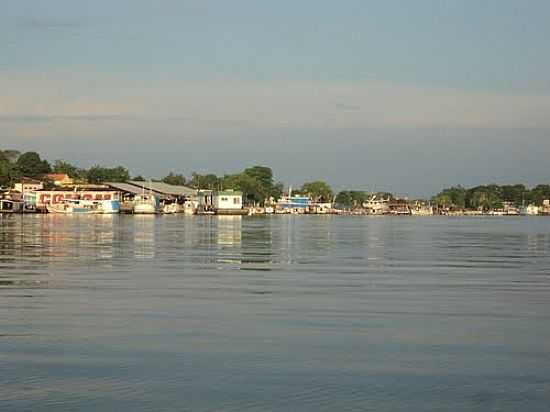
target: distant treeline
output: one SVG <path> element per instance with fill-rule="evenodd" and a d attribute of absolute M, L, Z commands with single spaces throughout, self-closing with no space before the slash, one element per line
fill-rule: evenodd
<path fill-rule="evenodd" d="M 80 168 L 64 160 L 57 160 L 51 164 L 35 152 L 22 153 L 16 150 L 0 150 L 0 187 L 10 186 L 24 177 L 41 179 L 46 173 L 63 173 L 74 179 L 76 183 L 124 182 L 130 180 L 146 181 L 142 176 L 131 177 L 127 168 L 123 166 L 107 167 L 95 165 L 88 169 Z M 200 174 L 195 172 L 189 177 L 173 172 L 162 178 L 152 180 L 174 185 L 181 185 L 199 189 L 222 190 L 232 189 L 241 191 L 247 204 L 262 204 L 268 198 L 278 199 L 283 193 L 283 182 L 275 182 L 272 169 L 268 167 L 257 165 L 245 169 L 239 173 L 218 176 L 214 174 Z M 468 189 L 461 186 L 447 188 L 431 199 L 433 204 L 445 207 L 461 209 L 492 209 L 502 207 L 504 202 L 510 202 L 517 206 L 530 204 L 541 205 L 543 200 L 550 198 L 550 185 L 539 185 L 531 189 L 521 184 L 516 185 L 495 185 L 479 186 Z M 360 206 L 374 195 L 366 191 L 344 190 L 335 195 L 330 185 L 323 181 L 305 182 L 301 187 L 293 189 L 292 194 L 310 195 L 315 201 L 334 201 L 340 205 L 350 207 Z M 376 198 L 394 198 L 390 192 L 378 192 Z"/>
<path fill-rule="evenodd" d="M 509 202 L 517 207 L 532 204 L 540 206 L 545 199 L 550 199 L 550 185 L 543 184 L 535 186 L 531 189 L 522 184 L 510 185 L 500 185 L 493 184 L 466 188 L 460 186 L 456 186 L 445 189 L 432 198 L 432 203 L 439 206 L 460 209 L 485 209 L 485 210 L 502 208 L 505 202 Z"/>
<path fill-rule="evenodd" d="M 9 186 L 18 181 L 23 177 L 41 179 L 47 173 L 60 173 L 65 174 L 74 179 L 75 183 L 85 183 L 124 182 L 130 180 L 145 181 L 145 177 L 139 176 L 131 177 L 127 168 L 123 166 L 107 167 L 96 165 L 88 169 L 80 168 L 63 160 L 57 160 L 52 164 L 45 160 L 36 152 L 21 153 L 15 150 L 0 150 L 0 186 Z M 283 183 L 274 181 L 273 173 L 271 168 L 257 165 L 247 168 L 239 173 L 220 176 L 213 174 L 201 174 L 194 172 L 189 178 L 173 172 L 162 178 L 152 180 L 174 185 L 183 185 L 198 189 L 223 190 L 231 189 L 241 191 L 247 204 L 262 204 L 267 199 L 271 198 L 278 199 L 283 193 Z M 311 195 L 314 199 L 331 201 L 333 196 L 330 186 L 326 182 L 316 181 L 307 183 L 293 192 Z"/>

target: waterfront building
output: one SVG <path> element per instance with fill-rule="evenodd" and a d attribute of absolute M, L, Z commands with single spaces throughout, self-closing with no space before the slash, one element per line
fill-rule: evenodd
<path fill-rule="evenodd" d="M 25 193 L 34 191 L 41 190 L 45 187 L 42 181 L 34 179 L 28 178 L 23 178 L 21 182 L 18 182 L 14 184 L 13 189 L 21 193 Z"/>
<path fill-rule="evenodd" d="M 85 200 L 89 201 L 94 200 L 119 200 L 119 192 L 110 190 L 100 190 L 94 191 L 88 190 L 84 191 L 72 190 L 71 191 L 65 190 L 38 190 L 40 191 L 29 192 L 29 194 L 25 194 L 25 202 L 39 210 L 46 210 L 48 205 L 62 204 L 67 200 Z"/>
<path fill-rule="evenodd" d="M 67 174 L 59 173 L 51 173 L 44 175 L 44 179 L 52 182 L 55 186 L 62 187 L 72 186 L 74 183 L 73 179 L 68 176 Z"/>
<path fill-rule="evenodd" d="M 222 210 L 238 210 L 243 209 L 242 192 L 231 190 L 222 191 L 214 192 L 212 198 L 212 205 L 215 211 Z"/>

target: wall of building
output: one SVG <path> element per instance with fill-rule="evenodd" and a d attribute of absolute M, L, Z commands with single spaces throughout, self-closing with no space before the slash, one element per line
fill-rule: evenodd
<path fill-rule="evenodd" d="M 233 194 L 223 194 L 221 195 L 217 195 L 213 196 L 213 205 L 215 209 L 242 209 L 242 196 Z"/>
<path fill-rule="evenodd" d="M 48 204 L 58 204 L 63 203 L 65 199 L 99 200 L 108 200 L 119 199 L 119 193 L 114 191 L 81 191 L 77 192 L 73 191 L 36 191 L 36 208 L 43 208 Z"/>

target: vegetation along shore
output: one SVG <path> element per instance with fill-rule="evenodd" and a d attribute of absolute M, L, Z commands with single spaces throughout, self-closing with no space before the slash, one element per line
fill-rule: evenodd
<path fill-rule="evenodd" d="M 266 166 L 252 166 L 239 173 L 222 175 L 193 173 L 188 177 L 172 171 L 162 178 L 145 178 L 140 175 L 132 177 L 125 166 L 106 167 L 97 165 L 84 169 L 63 160 L 57 160 L 51 163 L 35 152 L 20 153 L 16 150 L 0 150 L 0 195 L 2 211 L 28 211 L 73 212 L 79 208 L 88 213 L 98 213 L 107 207 L 99 205 L 100 201 L 117 201 L 121 206 L 109 206 L 110 213 L 124 211 L 134 213 L 138 210 L 146 210 L 152 213 L 207 213 L 230 214 L 295 213 L 299 214 L 316 213 L 391 215 L 430 215 L 434 214 L 451 215 L 550 215 L 550 184 L 540 184 L 530 188 L 522 184 L 499 185 L 491 184 L 468 188 L 457 186 L 444 189 L 429 199 L 415 199 L 401 198 L 389 192 L 375 192 L 355 190 L 343 190 L 336 192 L 324 181 L 305 182 L 300 187 L 292 188 L 274 179 L 272 169 Z M 140 207 L 147 202 L 150 206 Z"/>

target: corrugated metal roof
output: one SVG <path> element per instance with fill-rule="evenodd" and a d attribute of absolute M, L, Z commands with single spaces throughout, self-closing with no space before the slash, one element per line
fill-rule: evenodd
<path fill-rule="evenodd" d="M 115 182 L 104 182 L 104 184 L 110 187 L 120 191 L 125 192 L 136 194 L 140 194 L 142 193 L 142 189 L 135 186 L 127 183 Z"/>
<path fill-rule="evenodd" d="M 128 183 L 137 187 L 141 190 L 143 188 L 146 190 L 152 189 L 151 190 L 162 194 L 166 194 L 176 196 L 189 196 L 194 195 L 197 193 L 196 189 L 188 188 L 190 187 L 182 186 L 172 185 L 161 182 L 149 182 L 133 181 L 129 181 Z"/>
<path fill-rule="evenodd" d="M 146 192 L 150 190 L 162 195 L 177 196 L 190 196 L 198 194 L 196 190 L 185 186 L 170 185 L 162 182 L 152 182 L 130 181 L 126 183 L 112 182 L 105 182 L 105 184 L 118 190 L 135 194 L 140 194 L 145 190 Z"/>

